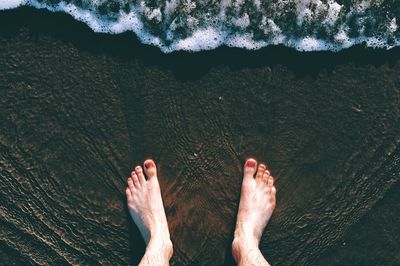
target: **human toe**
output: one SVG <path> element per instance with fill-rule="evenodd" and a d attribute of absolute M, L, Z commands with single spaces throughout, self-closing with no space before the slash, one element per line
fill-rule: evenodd
<path fill-rule="evenodd" d="M 267 184 L 269 187 L 273 187 L 274 183 L 274 179 L 273 176 L 269 175 L 268 179 L 267 180 Z"/>
<path fill-rule="evenodd" d="M 255 173 L 256 173 L 257 161 L 251 158 L 247 160 L 244 167 L 244 177 L 247 178 L 253 178 Z"/>
<path fill-rule="evenodd" d="M 135 171 L 138 177 L 138 179 L 140 183 L 140 184 L 144 184 L 146 181 L 143 171 L 142 167 L 140 166 L 136 166 L 135 169 Z"/>
<path fill-rule="evenodd" d="M 133 182 L 133 179 L 132 178 L 128 178 L 127 182 L 129 190 L 130 190 L 132 194 L 133 190 L 134 192 L 135 186 Z"/>
<path fill-rule="evenodd" d="M 154 161 L 150 159 L 149 159 L 144 162 L 144 171 L 148 179 L 151 179 L 157 176 L 157 170 L 156 165 Z"/>
<path fill-rule="evenodd" d="M 261 162 L 258 166 L 256 174 L 256 179 L 261 180 L 262 180 L 264 172 L 265 172 L 266 168 L 267 167 L 263 164 Z"/>
<path fill-rule="evenodd" d="M 135 187 L 139 187 L 140 185 L 140 183 L 137 175 L 135 171 L 132 171 L 131 176 L 133 183 L 135 186 Z"/>

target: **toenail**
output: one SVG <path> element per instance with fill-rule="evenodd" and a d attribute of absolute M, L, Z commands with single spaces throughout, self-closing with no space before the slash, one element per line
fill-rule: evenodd
<path fill-rule="evenodd" d="M 247 161 L 247 166 L 250 167 L 255 167 L 256 163 L 256 162 L 252 160 L 248 160 L 250 161 Z"/>
<path fill-rule="evenodd" d="M 136 175 L 136 173 L 137 172 L 133 171 L 131 172 L 131 176 Z"/>
<path fill-rule="evenodd" d="M 145 167 L 148 168 L 152 167 L 153 165 L 154 167 L 154 163 L 151 161 L 149 161 L 145 163 Z"/>
<path fill-rule="evenodd" d="M 270 175 L 270 173 L 267 169 L 265 172 L 266 175 Z"/>

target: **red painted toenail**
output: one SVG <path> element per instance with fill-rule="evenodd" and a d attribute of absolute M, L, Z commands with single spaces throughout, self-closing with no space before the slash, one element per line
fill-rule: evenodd
<path fill-rule="evenodd" d="M 147 162 L 146 161 L 145 166 L 146 168 L 150 168 L 150 167 L 154 166 L 154 163 L 151 161 Z"/>
<path fill-rule="evenodd" d="M 247 166 L 250 167 L 255 167 L 256 163 L 256 162 L 252 160 L 248 160 L 250 161 L 247 161 Z"/>

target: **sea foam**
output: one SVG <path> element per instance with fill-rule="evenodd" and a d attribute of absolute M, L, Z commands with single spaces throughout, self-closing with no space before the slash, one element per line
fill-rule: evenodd
<path fill-rule="evenodd" d="M 277 0 L 224 0 L 220 1 L 206 0 L 144 0 L 138 1 L 126 0 L 0 0 L 0 9 L 9 9 L 24 5 L 56 12 L 64 12 L 85 23 L 96 32 L 116 34 L 128 31 L 134 32 L 142 43 L 158 46 L 165 53 L 180 50 L 192 51 L 209 50 L 222 45 L 251 49 L 257 49 L 270 45 L 282 44 L 300 51 L 314 51 L 327 50 L 336 51 L 361 43 L 371 47 L 390 49 L 400 45 L 400 6 L 393 0 Z"/>
<path fill-rule="evenodd" d="M 2 0 L 4 1 L 0 1 L 0 10 L 11 9 L 15 8 L 23 4 L 24 0 Z"/>

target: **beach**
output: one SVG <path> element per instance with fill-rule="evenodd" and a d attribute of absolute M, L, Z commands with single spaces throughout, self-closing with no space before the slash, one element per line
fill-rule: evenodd
<path fill-rule="evenodd" d="M 126 180 L 134 166 L 151 157 L 158 163 L 160 184 L 174 248 L 173 265 L 234 265 L 230 250 L 239 198 L 243 163 L 249 156 L 266 163 L 276 178 L 277 206 L 260 244 L 263 253 L 273 265 L 393 265 L 399 262 L 400 223 L 400 49 L 383 50 L 357 46 L 338 52 L 300 52 L 279 45 L 255 50 L 221 47 L 211 51 L 162 53 L 158 48 L 141 44 L 131 31 L 117 35 L 95 33 L 86 25 L 65 14 L 23 7 L 0 13 L 0 56 L 0 157 L 2 238 L 0 242 L 0 255 L 5 265 L 40 264 L 74 264 L 137 265 L 146 247 L 127 210 L 125 194 Z"/>

